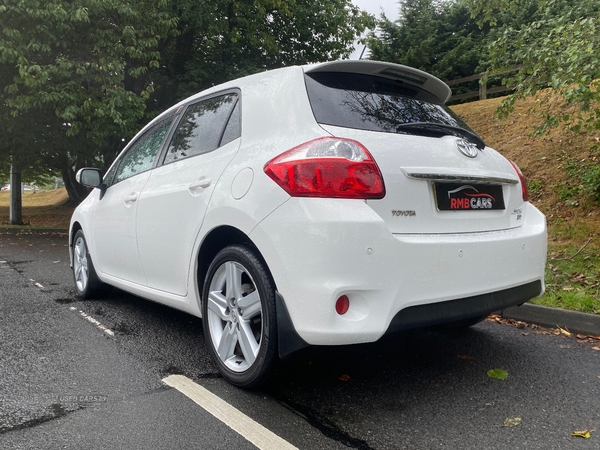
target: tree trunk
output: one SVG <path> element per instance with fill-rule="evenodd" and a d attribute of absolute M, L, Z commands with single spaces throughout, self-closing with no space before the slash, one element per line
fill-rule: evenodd
<path fill-rule="evenodd" d="M 61 173 L 65 187 L 69 196 L 69 203 L 73 205 L 77 205 L 85 199 L 89 193 L 88 189 L 78 183 L 75 178 L 75 172 L 71 167 L 65 154 L 60 156 L 60 167 Z"/>
<path fill-rule="evenodd" d="M 22 216 L 22 194 L 21 171 L 13 156 L 13 160 L 11 164 L 10 179 L 10 212 L 9 223 L 12 225 L 23 225 Z"/>

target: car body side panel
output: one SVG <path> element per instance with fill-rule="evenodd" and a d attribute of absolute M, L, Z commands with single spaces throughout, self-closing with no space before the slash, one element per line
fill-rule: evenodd
<path fill-rule="evenodd" d="M 264 74 L 257 84 L 240 84 L 242 107 L 242 138 L 239 150 L 230 162 L 216 185 L 201 228 L 198 232 L 193 255 L 197 255 L 205 237 L 212 230 L 220 226 L 230 226 L 247 235 L 265 218 L 291 198 L 264 173 L 264 165 L 268 160 L 293 147 L 310 140 L 328 135 L 315 121 L 305 92 L 303 73 L 300 68 L 283 72 L 278 70 L 276 74 Z M 193 257 L 189 262 L 189 293 L 200 291 L 203 280 L 195 280 L 197 258 Z M 245 106 L 254 104 L 254 108 Z M 266 97 L 265 92 L 271 93 Z"/>

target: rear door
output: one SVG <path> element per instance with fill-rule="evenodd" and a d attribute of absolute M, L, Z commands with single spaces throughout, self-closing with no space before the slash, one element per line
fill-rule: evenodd
<path fill-rule="evenodd" d="M 239 92 L 231 91 L 200 100 L 188 106 L 179 122 L 164 156 L 164 164 L 153 171 L 140 197 L 137 220 L 137 240 L 141 259 L 150 287 L 182 296 L 187 294 L 187 282 L 194 244 L 212 195 L 222 173 L 239 148 L 241 134 Z"/>

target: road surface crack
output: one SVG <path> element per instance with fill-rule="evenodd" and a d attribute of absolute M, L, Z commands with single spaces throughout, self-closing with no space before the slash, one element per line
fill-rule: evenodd
<path fill-rule="evenodd" d="M 356 438 L 341 430 L 338 426 L 328 419 L 319 415 L 311 409 L 287 399 L 286 400 L 276 399 L 276 401 L 296 415 L 307 421 L 310 425 L 319 430 L 322 434 L 331 439 L 341 443 L 350 448 L 354 448 L 360 450 L 374 450 L 366 441 Z"/>
<path fill-rule="evenodd" d="M 39 417 L 20 423 L 13 425 L 8 425 L 0 426 L 0 435 L 6 433 L 19 430 L 33 428 L 44 423 L 63 417 L 73 412 L 83 409 L 83 407 L 79 407 L 75 409 L 71 409 L 67 410 L 57 403 L 52 403 L 49 407 L 51 411 Z"/>

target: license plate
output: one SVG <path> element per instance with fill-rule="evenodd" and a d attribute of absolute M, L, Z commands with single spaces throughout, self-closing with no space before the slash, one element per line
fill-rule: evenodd
<path fill-rule="evenodd" d="M 505 209 L 502 186 L 498 185 L 477 184 L 465 183 L 436 183 L 434 185 L 438 210 L 445 211 L 470 211 L 501 210 Z"/>

